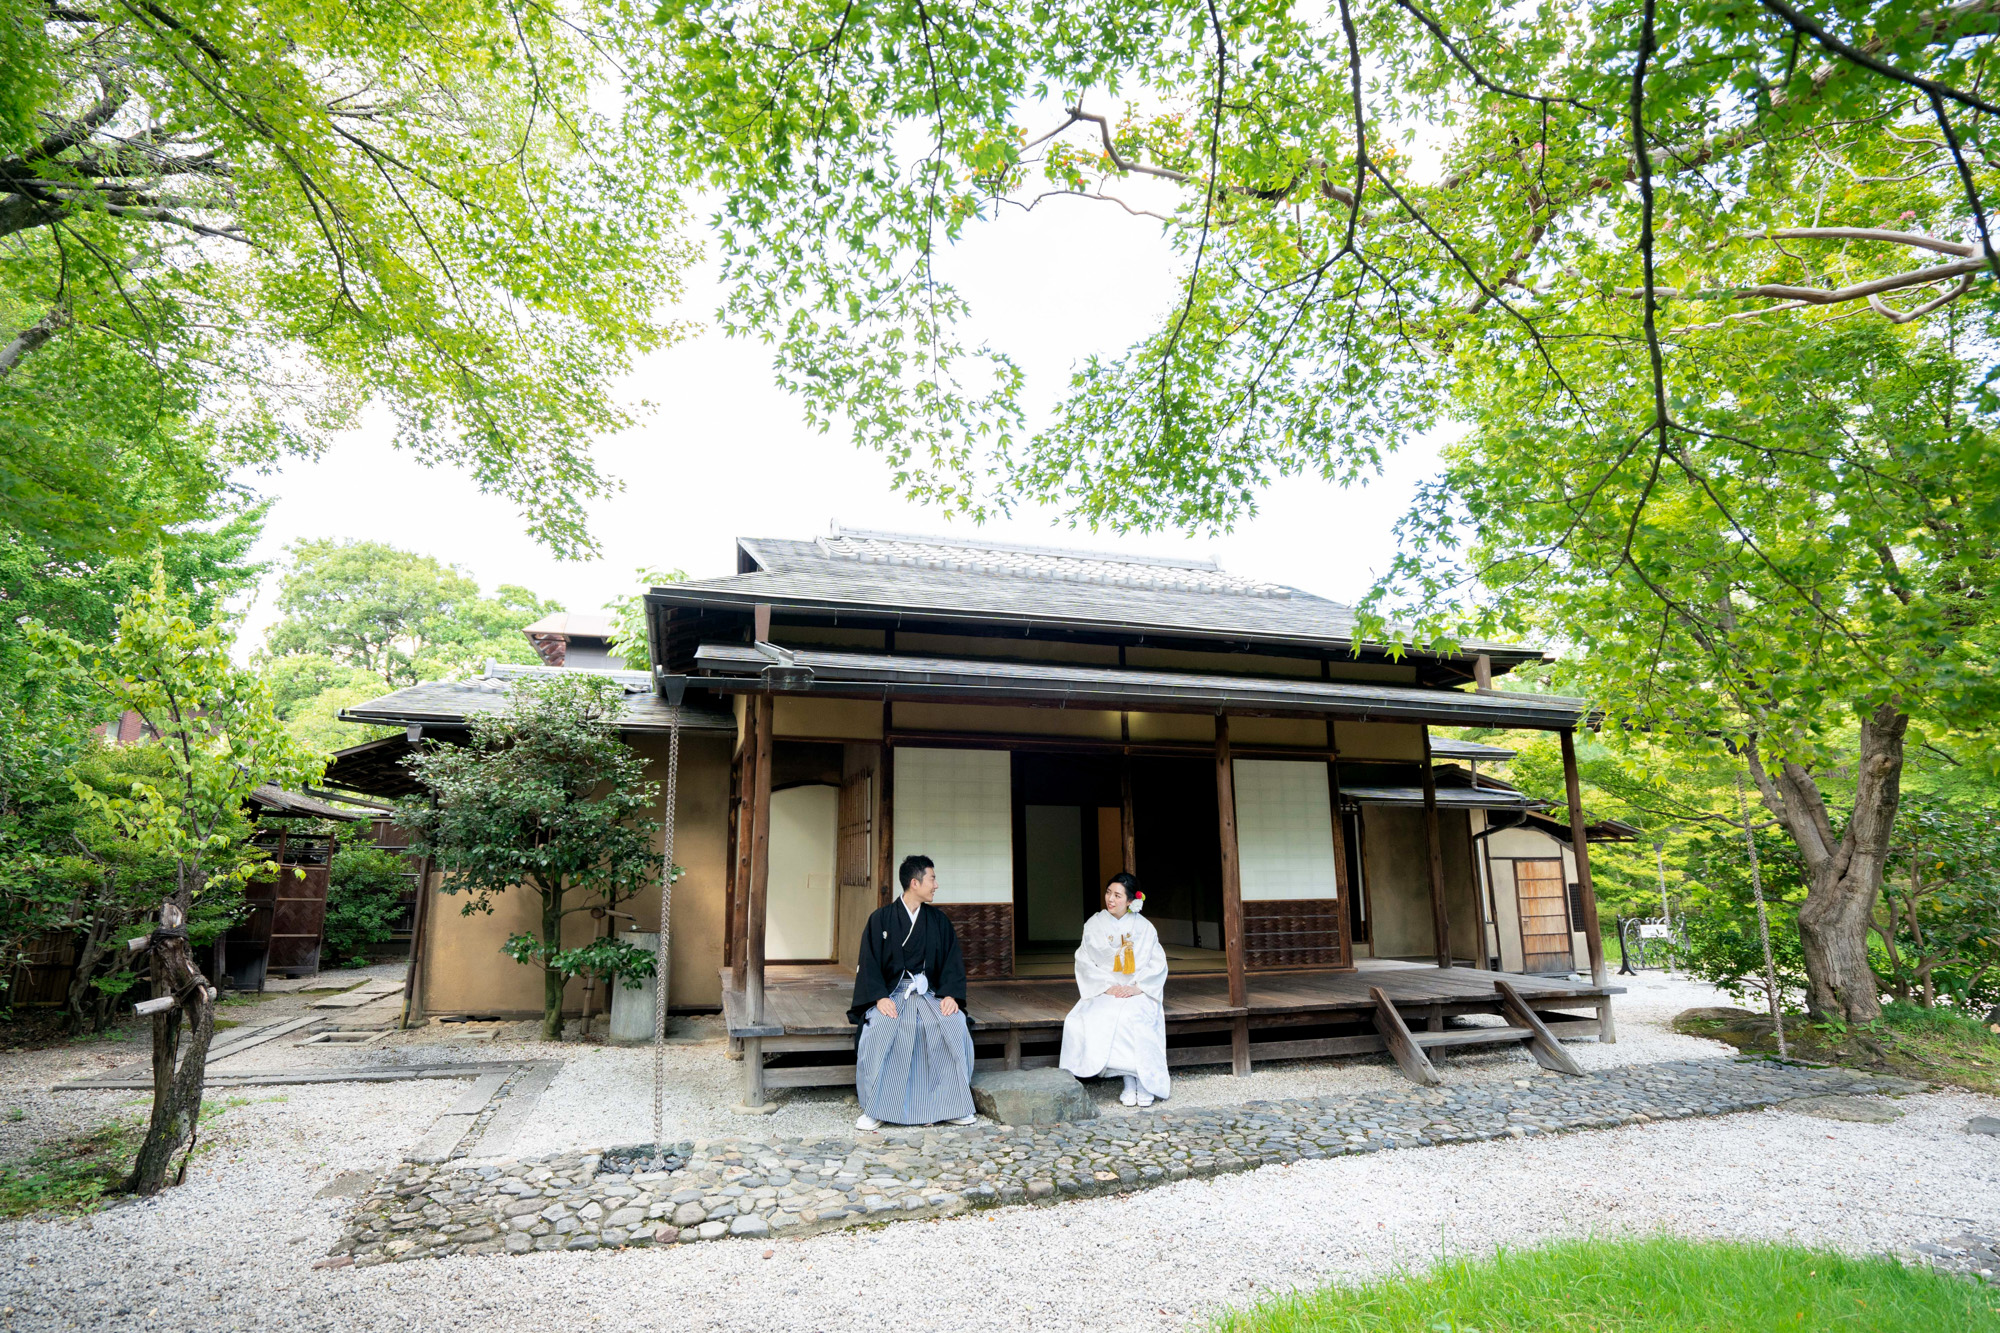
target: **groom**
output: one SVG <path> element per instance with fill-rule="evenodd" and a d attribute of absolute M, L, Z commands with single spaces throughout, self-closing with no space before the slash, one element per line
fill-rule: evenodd
<path fill-rule="evenodd" d="M 870 915 L 863 936 L 849 1020 L 860 1025 L 857 1058 L 857 1094 L 862 1111 L 855 1128 L 872 1131 L 884 1124 L 976 1123 L 969 1084 L 974 1065 L 973 1045 L 965 1013 L 966 974 L 959 943 L 949 918 L 931 903 L 939 889 L 934 862 L 924 855 L 905 857 L 899 869 L 900 897 Z"/>

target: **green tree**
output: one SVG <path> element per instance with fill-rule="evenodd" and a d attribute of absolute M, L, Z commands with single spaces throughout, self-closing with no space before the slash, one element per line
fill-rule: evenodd
<path fill-rule="evenodd" d="M 559 607 L 516 585 L 502 585 L 491 598 L 482 595 L 477 581 L 463 569 L 375 541 L 303 540 L 291 546 L 292 563 L 282 576 L 276 604 L 282 618 L 265 637 L 274 682 L 282 683 L 284 707 L 293 708 L 327 689 L 360 684 L 359 671 L 392 689 L 475 667 L 489 657 L 530 664 L 539 660 L 521 633 L 522 628 Z"/>
<path fill-rule="evenodd" d="M 686 571 L 641 567 L 635 571 L 633 590 L 606 603 L 604 609 L 611 613 L 611 652 L 631 670 L 647 671 L 651 669 L 650 643 L 646 625 L 644 593 L 652 587 L 687 581 Z"/>
<path fill-rule="evenodd" d="M 429 744 L 409 765 L 429 798 L 399 805 L 395 822 L 413 834 L 411 855 L 433 857 L 447 893 L 468 895 L 462 913 L 491 912 L 494 898 L 512 891 L 528 891 L 539 899 L 538 933 L 527 950 L 510 943 L 510 954 L 544 970 L 543 1039 L 561 1039 L 564 972 L 557 962 L 566 915 L 614 905 L 658 881 L 659 788 L 643 778 L 643 761 L 619 739 L 614 723 L 623 707 L 622 689 L 612 680 L 574 672 L 518 680 L 503 712 L 472 716 L 470 741 L 462 746 Z"/>
<path fill-rule="evenodd" d="M 2000 970 L 2000 823 L 1991 807 L 1963 808 L 1919 798 L 1901 814 L 1892 847 L 1882 906 L 1873 925 L 1882 949 L 1882 985 L 1902 1000 L 1933 1008 L 1941 991 L 1963 1005 L 1986 1004 L 1997 998 L 1991 978 Z"/>
<path fill-rule="evenodd" d="M 1272 478 L 1303 472 L 1349 483 L 1416 431 L 1450 425 L 1464 438 L 1403 529 L 1401 561 L 1370 604 L 1367 633 L 1451 645 L 1468 631 L 1552 634 L 1576 650 L 1583 682 L 1619 724 L 1744 753 L 1763 802 L 1804 856 L 1813 884 L 1799 914 L 1814 1013 L 1865 1022 L 1880 1009 L 1867 949 L 1909 730 L 1978 729 L 1994 716 L 1993 623 L 1978 581 L 2000 527 L 1991 326 L 1999 261 L 1988 252 L 1993 19 L 1978 5 L 1933 8 L 1860 0 L 1823 27 L 1785 2 L 1493 7 L 1464 0 L 1002 6 L 711 3 L 666 12 L 670 56 L 638 75 L 718 194 L 728 326 L 775 342 L 779 376 L 823 425 L 839 418 L 892 458 L 907 489 L 977 516 L 1026 499 L 1055 502 L 1088 524 L 1222 528 L 1248 514 Z M 1046 428 L 1027 431 L 1015 363 L 967 338 L 946 255 L 970 227 L 1012 209 L 1112 206 L 1161 229 L 1182 260 L 1157 330 L 1119 354 L 1083 359 Z M 1828 812 L 1829 775 L 1857 776 L 1842 812 Z"/>
<path fill-rule="evenodd" d="M 594 2 L 559 9 L 423 0 L 389 9 L 332 8 L 284 0 L 118 3 L 101 7 L 0 0 L 0 442 L 0 523 L 93 544 L 109 524 L 144 538 L 155 523 L 132 489 L 163 478 L 205 489 L 227 470 L 321 448 L 371 401 L 387 409 L 396 442 L 429 462 L 452 462 L 519 506 L 530 532 L 566 554 L 590 550 L 582 505 L 615 487 L 590 461 L 590 441 L 633 420 L 612 389 L 636 355 L 670 342 L 680 330 L 662 316 L 693 253 L 675 233 L 682 214 L 657 134 L 600 83 L 647 35 L 622 5 Z"/>
<path fill-rule="evenodd" d="M 153 1000 L 168 1002 L 153 1014 L 153 1104 L 150 1124 L 133 1169 L 130 1189 L 152 1195 L 169 1183 L 173 1155 L 192 1142 L 200 1114 L 207 1051 L 214 1031 L 214 990 L 192 959 L 189 925 L 199 912 L 235 897 L 252 874 L 276 874 L 276 867 L 249 845 L 242 804 L 251 791 L 267 782 L 296 788 L 317 781 L 323 765 L 288 740 L 256 675 L 232 664 L 229 633 L 192 615 L 191 598 L 170 590 L 163 571 L 156 570 L 150 586 L 137 588 L 119 611 L 115 634 L 105 643 L 91 645 L 55 628 L 31 625 L 32 640 L 52 661 L 90 683 L 104 697 L 109 713 L 136 712 L 152 730 L 164 772 L 98 787 L 79 773 L 71 783 L 78 799 L 142 854 L 172 863 L 172 882 L 147 946 Z M 183 1019 L 189 1031 L 185 1050 L 180 1041 Z"/>

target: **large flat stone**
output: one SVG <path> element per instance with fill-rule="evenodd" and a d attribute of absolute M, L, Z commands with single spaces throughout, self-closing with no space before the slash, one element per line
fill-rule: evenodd
<path fill-rule="evenodd" d="M 1884 1103 L 1837 1095 L 1821 1095 L 1790 1100 L 1784 1107 L 1823 1119 L 1859 1123 L 1886 1124 L 1901 1118 L 1902 1112 Z"/>
<path fill-rule="evenodd" d="M 1980 1116 L 1968 1120 L 1967 1129 L 1969 1133 L 1993 1136 L 2000 1136 L 2000 1117 Z"/>
<path fill-rule="evenodd" d="M 1073 1076 L 1058 1068 L 1030 1070 L 1006 1070 L 975 1073 L 970 1084 L 975 1107 L 981 1114 L 1001 1123 L 1012 1125 L 1044 1125 L 1094 1119 L 1098 1112 L 1092 1099 Z"/>

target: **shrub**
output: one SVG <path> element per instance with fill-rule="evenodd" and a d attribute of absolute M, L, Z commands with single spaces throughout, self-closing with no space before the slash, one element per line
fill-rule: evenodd
<path fill-rule="evenodd" d="M 367 947 L 390 940 L 403 911 L 403 896 L 409 891 L 410 879 L 402 856 L 370 845 L 362 844 L 339 847 L 333 858 L 330 870 L 325 932 L 329 956 L 340 966 L 361 966 L 367 962 Z"/>

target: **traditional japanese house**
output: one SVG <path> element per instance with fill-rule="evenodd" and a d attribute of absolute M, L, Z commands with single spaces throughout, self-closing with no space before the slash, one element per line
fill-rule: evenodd
<path fill-rule="evenodd" d="M 853 1036 L 845 1018 L 860 921 L 890 894 L 895 865 L 912 851 L 931 855 L 973 979 L 968 1007 L 983 1065 L 1047 1065 L 1074 992 L 1069 956 L 1108 874 L 1137 873 L 1172 964 L 1166 995 L 1171 1064 L 1183 1065 L 1389 1050 L 1415 1078 L 1433 1077 L 1427 1053 L 1448 1046 L 1517 1041 L 1550 1066 L 1575 1068 L 1554 1038 L 1614 1034 L 1583 836 L 1564 865 L 1568 965 L 1510 968 L 1481 835 L 1538 812 L 1524 793 L 1449 760 L 1479 757 L 1430 734 L 1438 726 L 1559 731 L 1570 770 L 1569 826 L 1581 829 L 1570 735 L 1584 717 L 1581 701 L 1493 686 L 1539 650 L 1477 643 L 1450 657 L 1359 641 L 1349 608 L 1286 586 L 1238 577 L 1206 562 L 839 529 L 818 540 L 740 539 L 735 576 L 655 587 L 645 597 L 654 672 L 631 675 L 628 732 L 656 761 L 677 708 L 684 729 L 675 858 L 689 873 L 675 889 L 670 999 L 677 1008 L 721 1008 L 744 1059 L 746 1106 L 763 1104 L 768 1089 L 850 1080 Z M 432 1011 L 534 1013 L 537 978 L 498 962 L 498 944 L 529 917 L 525 899 L 483 919 L 434 910 L 421 1002 Z M 407 689 L 346 715 L 408 728 L 330 780 L 499 702 L 509 668 L 489 680 Z M 1459 1026 L 1464 1015 L 1499 1015 L 1498 1025 Z"/>

